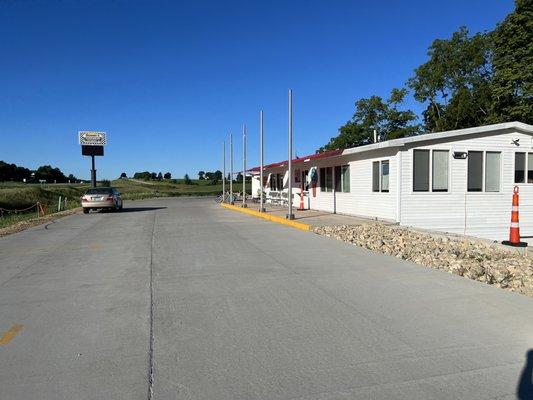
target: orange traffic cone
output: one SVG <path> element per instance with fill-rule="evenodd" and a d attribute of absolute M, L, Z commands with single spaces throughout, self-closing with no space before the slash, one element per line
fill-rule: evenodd
<path fill-rule="evenodd" d="M 511 221 L 510 230 L 509 241 L 503 241 L 502 244 L 507 245 L 518 247 L 527 247 L 527 243 L 520 241 L 519 216 L 519 187 L 515 185 L 513 192 L 512 204 Z"/>

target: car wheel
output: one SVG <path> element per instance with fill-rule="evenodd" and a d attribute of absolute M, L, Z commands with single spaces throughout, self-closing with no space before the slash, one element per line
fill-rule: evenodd
<path fill-rule="evenodd" d="M 88 214 L 90 210 L 91 209 L 85 208 L 83 208 L 83 212 L 84 214 Z"/>

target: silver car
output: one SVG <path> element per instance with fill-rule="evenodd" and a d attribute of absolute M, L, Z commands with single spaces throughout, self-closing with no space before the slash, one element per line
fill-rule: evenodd
<path fill-rule="evenodd" d="M 88 213 L 92 209 L 107 209 L 115 211 L 120 211 L 123 207 L 123 202 L 120 193 L 114 188 L 105 187 L 107 188 L 94 188 L 87 190 L 81 198 L 81 204 L 84 213 Z"/>

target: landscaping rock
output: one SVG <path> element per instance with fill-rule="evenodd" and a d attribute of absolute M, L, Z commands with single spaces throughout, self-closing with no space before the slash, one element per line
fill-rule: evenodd
<path fill-rule="evenodd" d="M 314 228 L 314 233 L 335 238 L 371 250 L 376 251 L 419 264 L 438 269 L 520 293 L 533 297 L 533 258 L 505 249 L 500 246 L 482 241 L 468 238 L 458 238 L 409 230 L 402 227 L 374 223 L 355 226 L 347 225 L 318 227 Z"/>

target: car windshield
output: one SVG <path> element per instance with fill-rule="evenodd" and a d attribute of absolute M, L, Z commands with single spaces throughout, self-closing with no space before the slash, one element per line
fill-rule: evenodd
<path fill-rule="evenodd" d="M 113 193 L 113 189 L 111 188 L 95 188 L 87 190 L 86 194 L 90 195 L 93 194 L 111 194 Z"/>

